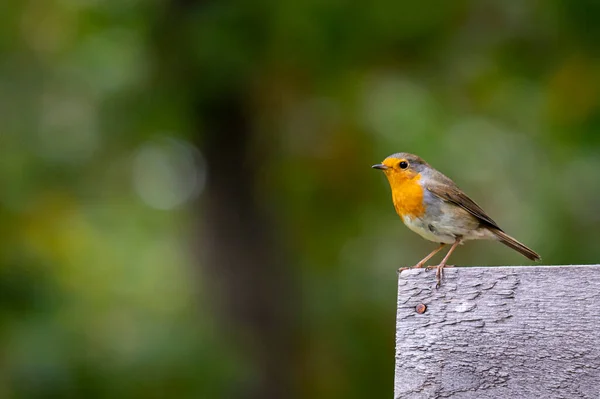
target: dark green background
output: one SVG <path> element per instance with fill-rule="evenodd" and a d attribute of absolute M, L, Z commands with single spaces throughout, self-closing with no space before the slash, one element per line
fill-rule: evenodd
<path fill-rule="evenodd" d="M 600 235 L 600 3 L 592 0 L 500 1 L 372 1 L 310 0 L 301 1 L 83 0 L 7 1 L 0 3 L 0 398 L 381 398 L 393 395 L 396 268 L 415 263 L 435 247 L 406 229 L 394 213 L 385 177 L 369 167 L 398 150 L 416 153 L 452 178 L 508 232 L 541 254 L 544 264 L 598 263 Z M 508 265 L 531 263 L 497 242 L 473 242 L 458 249 L 452 262 L 459 265 Z"/>

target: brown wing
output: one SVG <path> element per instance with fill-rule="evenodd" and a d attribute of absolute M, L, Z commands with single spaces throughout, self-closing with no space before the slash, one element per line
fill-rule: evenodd
<path fill-rule="evenodd" d="M 454 203 L 467 211 L 476 217 L 483 223 L 502 231 L 495 221 L 491 219 L 479 205 L 478 205 L 459 189 L 455 186 L 445 185 L 434 185 L 427 187 L 427 190 L 443 200 Z"/>

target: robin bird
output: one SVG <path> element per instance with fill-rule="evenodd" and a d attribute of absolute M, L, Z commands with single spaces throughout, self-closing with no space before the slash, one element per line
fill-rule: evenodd
<path fill-rule="evenodd" d="M 440 286 L 444 267 L 449 267 L 446 262 L 458 245 L 468 240 L 490 239 L 497 240 L 535 262 L 541 257 L 535 252 L 504 232 L 493 220 L 450 179 L 432 167 L 418 156 L 407 153 L 396 153 L 388 157 L 380 164 L 373 165 L 372 168 L 379 169 L 385 173 L 391 188 L 393 203 L 397 213 L 407 227 L 427 240 L 441 244 L 412 268 L 420 268 L 447 244 L 452 244 L 451 248 L 436 269 L 437 286 Z M 428 269 L 436 266 L 427 266 Z"/>

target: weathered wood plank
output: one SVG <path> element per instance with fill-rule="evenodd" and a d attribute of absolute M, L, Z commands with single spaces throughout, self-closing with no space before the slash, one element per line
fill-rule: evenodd
<path fill-rule="evenodd" d="M 524 267 L 474 267 L 446 269 L 441 288 L 435 289 L 435 271 L 408 270 L 401 273 L 399 279 L 396 346 L 395 398 L 534 398 L 539 399 L 566 398 L 600 398 L 600 266 L 528 266 Z M 415 310 L 421 303 L 428 307 L 422 315 Z"/>

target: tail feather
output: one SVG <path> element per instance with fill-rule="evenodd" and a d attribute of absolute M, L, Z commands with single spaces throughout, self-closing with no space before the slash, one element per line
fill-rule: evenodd
<path fill-rule="evenodd" d="M 520 253 L 531 260 L 536 261 L 541 260 L 541 257 L 537 253 L 507 234 L 500 230 L 490 229 L 500 242 Z"/>

